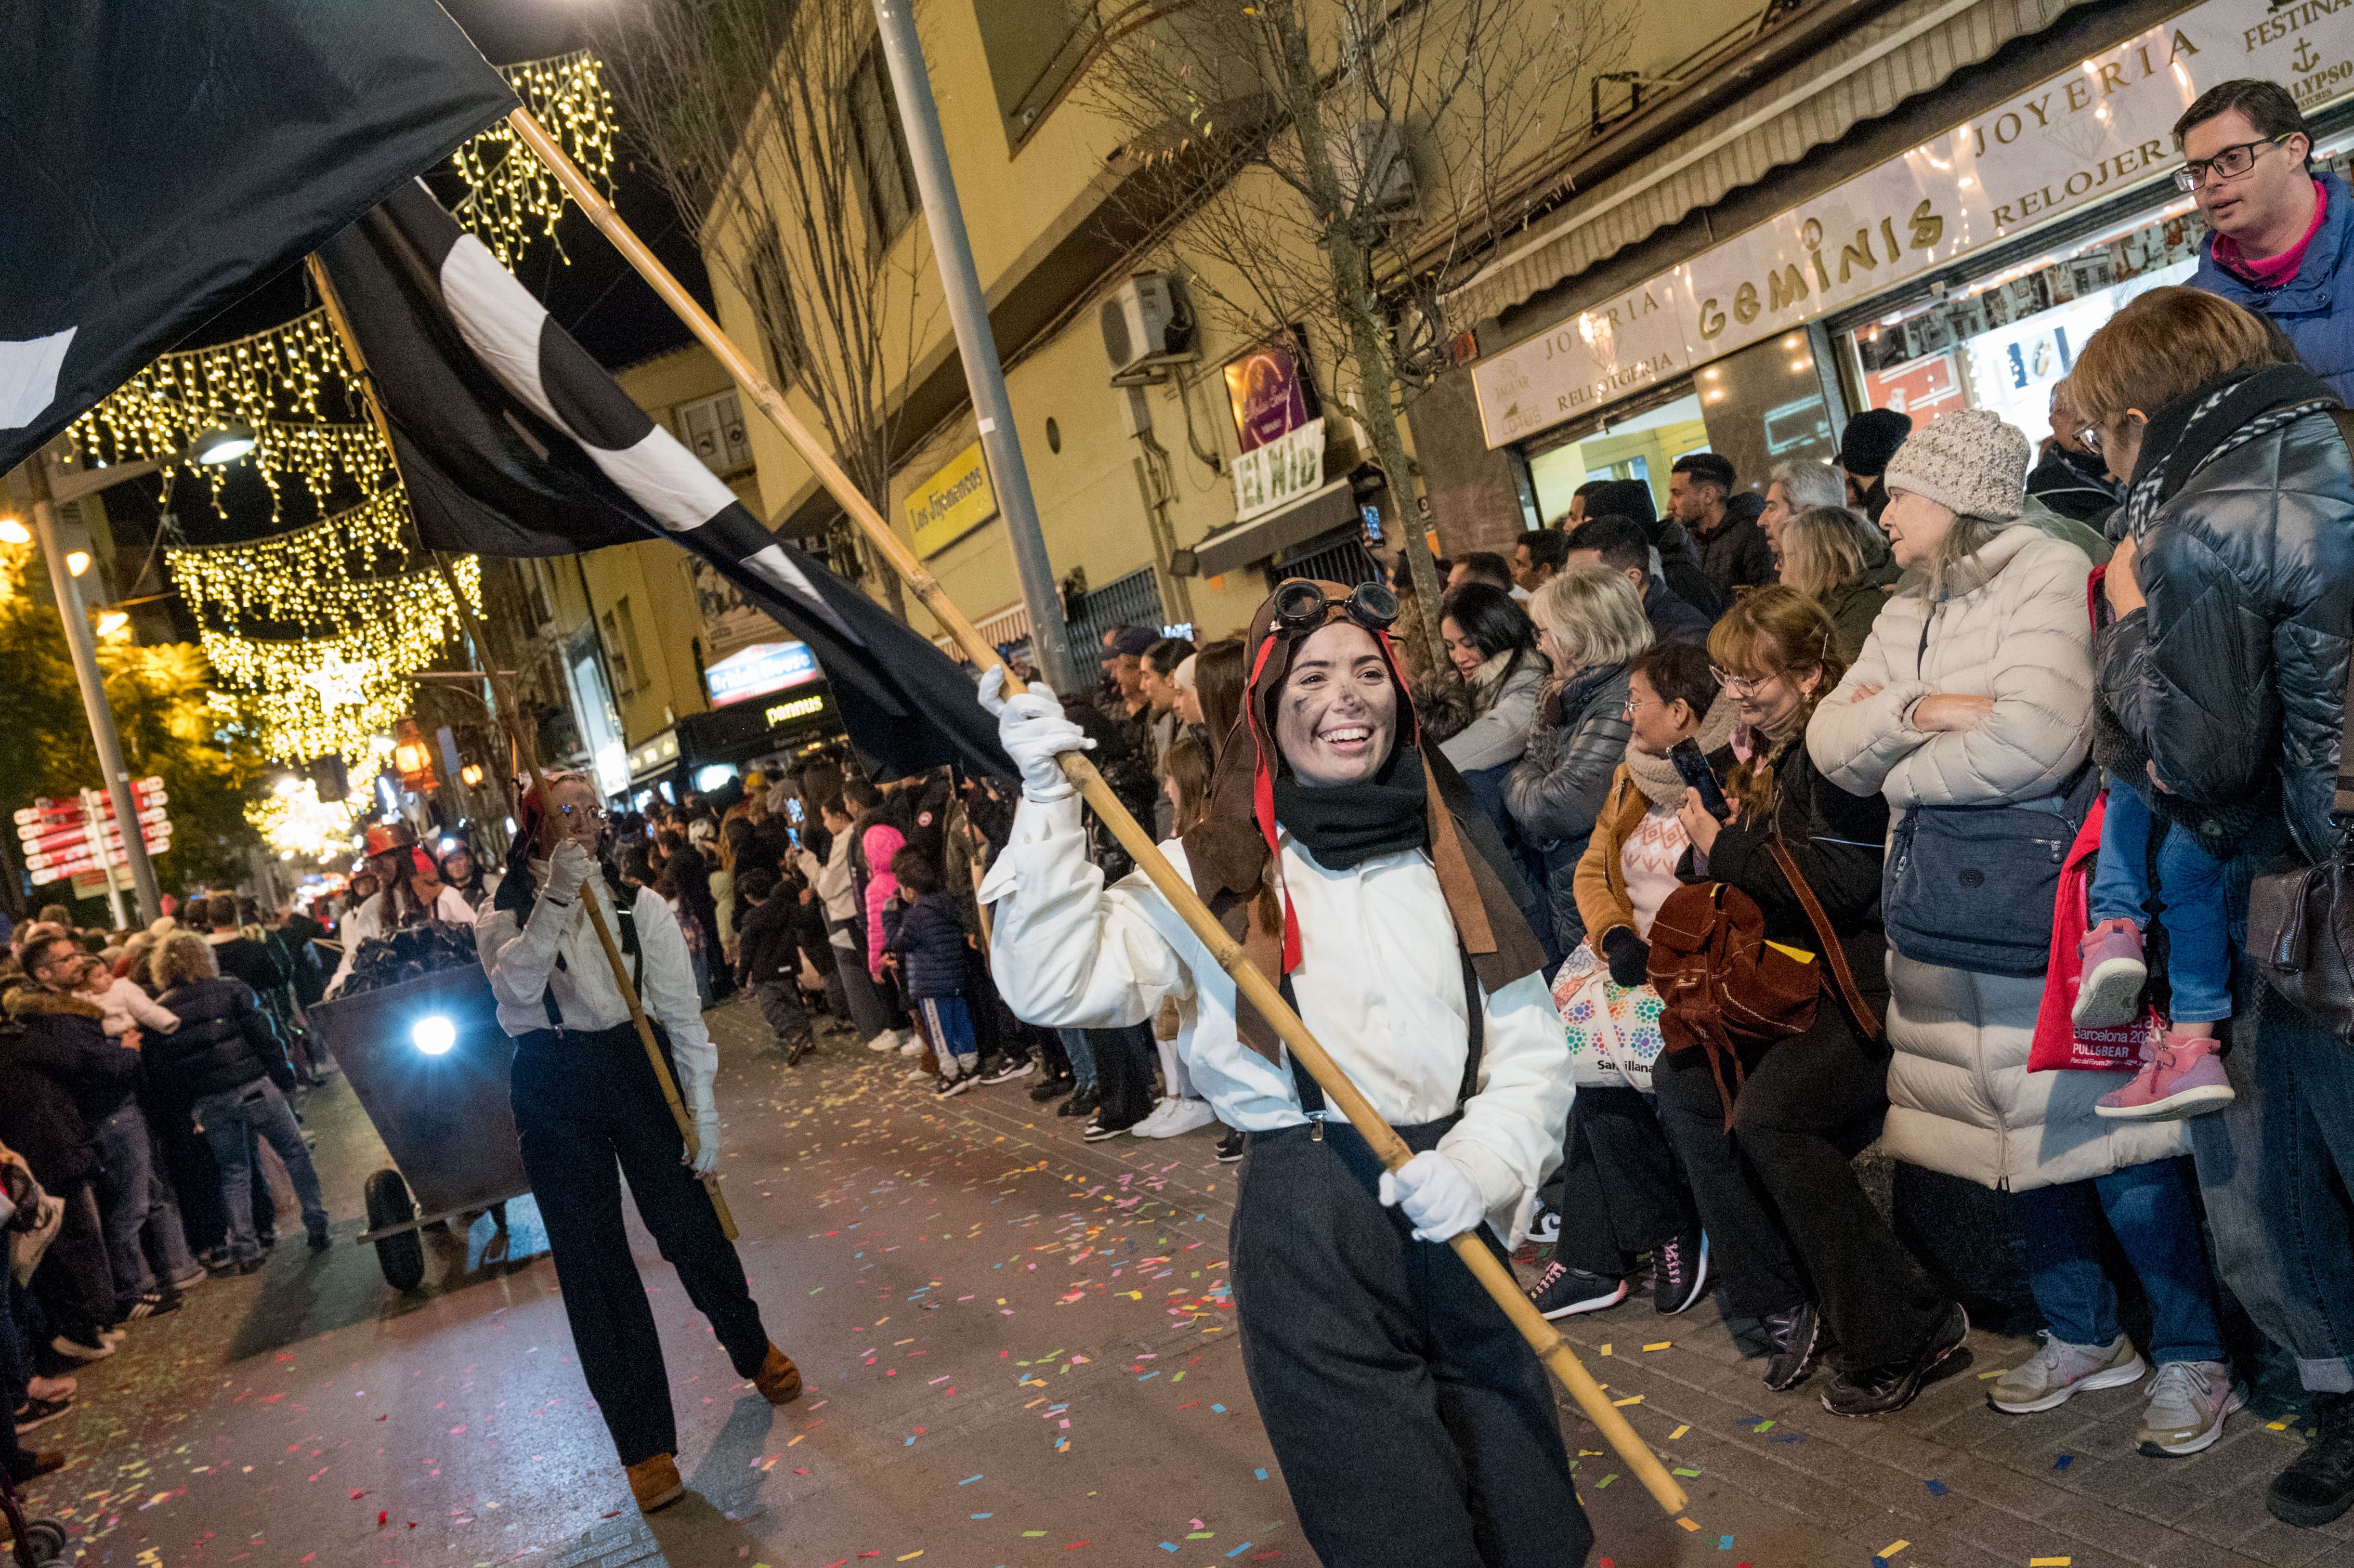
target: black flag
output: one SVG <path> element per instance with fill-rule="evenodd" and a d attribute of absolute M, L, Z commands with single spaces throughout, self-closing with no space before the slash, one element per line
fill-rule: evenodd
<path fill-rule="evenodd" d="M 396 459 L 423 541 L 433 549 L 515 556 L 567 554 L 652 536 L 671 538 L 703 557 L 817 656 L 856 747 L 888 769 L 914 772 L 944 763 L 1002 778 L 1013 772 L 968 676 L 952 660 L 815 559 L 763 527 L 703 463 L 635 404 L 473 235 L 466 234 L 422 185 L 412 182 L 319 250 L 391 427 Z"/>
<path fill-rule="evenodd" d="M 433 0 L 0 0 L 0 472 L 14 467 L 174 342 L 515 107 L 514 95 Z"/>

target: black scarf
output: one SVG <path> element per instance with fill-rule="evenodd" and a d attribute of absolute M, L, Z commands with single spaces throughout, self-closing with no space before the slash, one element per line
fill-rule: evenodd
<path fill-rule="evenodd" d="M 1358 784 L 1316 787 L 1300 784 L 1287 768 L 1279 770 L 1273 786 L 1277 821 L 1325 868 L 1344 871 L 1381 855 L 1429 846 L 1426 775 L 1417 748 L 1400 745 L 1373 779 Z"/>

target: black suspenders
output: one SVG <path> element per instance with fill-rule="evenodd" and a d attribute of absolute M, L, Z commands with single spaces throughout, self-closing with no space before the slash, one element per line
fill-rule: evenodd
<path fill-rule="evenodd" d="M 1476 1094 L 1484 1045 L 1484 1000 L 1469 954 L 1458 945 L 1467 1010 L 1467 1047 L 1465 1066 L 1456 1107 L 1457 1111 Z M 1302 1108 L 1310 1120 L 1311 1137 L 1320 1142 L 1323 1137 L 1323 1123 L 1329 1113 L 1322 1089 L 1288 1049 L 1285 1054 Z M 1282 976 L 1278 987 L 1285 1002 L 1299 1012 L 1292 978 L 1288 974 Z"/>
<path fill-rule="evenodd" d="M 624 907 L 617 897 L 615 901 L 622 951 L 632 958 L 631 985 L 642 1000 L 642 979 L 643 953 L 635 930 L 632 908 Z M 542 1001 L 550 1028 L 561 1033 L 565 1025 L 550 985 L 544 988 Z M 559 947 L 553 967 L 557 969 L 569 971 Z M 585 886 L 580 896 L 591 896 Z"/>

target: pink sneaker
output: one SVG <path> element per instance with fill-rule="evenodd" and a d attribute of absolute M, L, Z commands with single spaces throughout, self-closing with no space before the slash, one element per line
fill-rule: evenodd
<path fill-rule="evenodd" d="M 2080 943 L 2082 971 L 2078 992 L 2072 1010 L 2072 1024 L 2078 1029 L 2123 1027 L 2133 1023 L 2139 1014 L 2141 995 L 2147 980 L 2142 932 L 2128 919 L 2103 920 Z"/>
<path fill-rule="evenodd" d="M 2215 1111 L 2236 1097 L 2215 1054 L 2215 1040 L 2167 1033 L 2145 1045 L 2142 1069 L 2130 1084 L 2096 1100 L 2095 1114 L 2105 1118 L 2151 1121 L 2181 1119 Z"/>

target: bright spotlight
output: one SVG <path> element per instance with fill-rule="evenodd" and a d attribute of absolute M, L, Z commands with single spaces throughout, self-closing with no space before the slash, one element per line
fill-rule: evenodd
<path fill-rule="evenodd" d="M 32 535 L 23 523 L 13 517 L 0 518 L 0 542 L 15 545 L 25 545 L 31 543 Z"/>
<path fill-rule="evenodd" d="M 446 1054 L 453 1048 L 456 1035 L 454 1025 L 448 1018 L 437 1014 L 419 1019 L 412 1028 L 412 1042 L 421 1053 L 433 1057 Z"/>
<path fill-rule="evenodd" d="M 86 551 L 70 551 L 66 557 L 70 577 L 78 577 L 86 573 L 90 564 L 90 556 Z"/>
<path fill-rule="evenodd" d="M 206 430 L 191 444 L 190 454 L 199 465 L 217 466 L 231 462 L 250 453 L 258 444 L 257 437 L 250 427 L 241 422 L 232 421 L 220 427 Z"/>

